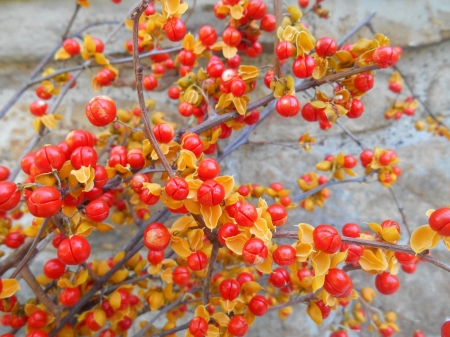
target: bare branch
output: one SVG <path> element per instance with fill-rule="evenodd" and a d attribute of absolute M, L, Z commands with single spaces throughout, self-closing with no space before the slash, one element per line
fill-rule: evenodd
<path fill-rule="evenodd" d="M 144 97 L 142 80 L 143 78 L 143 67 L 141 66 L 138 54 L 138 35 L 139 19 L 146 8 L 148 4 L 148 0 L 143 0 L 141 4 L 137 7 L 131 16 L 133 23 L 133 55 L 136 84 L 137 91 L 140 108 L 141 110 L 145 128 L 145 135 L 152 145 L 158 156 L 164 168 L 172 179 L 175 176 L 172 168 L 167 161 L 153 133 L 149 116 Z"/>
<path fill-rule="evenodd" d="M 209 291 L 211 283 L 212 276 L 214 271 L 215 264 L 217 259 L 218 253 L 220 246 L 220 244 L 216 237 L 216 239 L 212 242 L 213 246 L 210 259 L 206 276 L 205 280 L 204 280 L 202 292 L 203 294 L 203 304 L 206 305 L 209 303 Z"/>
<path fill-rule="evenodd" d="M 81 7 L 77 2 L 76 5 L 75 10 L 69 22 L 63 35 L 62 36 L 62 40 L 64 41 L 67 37 L 70 30 Z"/>

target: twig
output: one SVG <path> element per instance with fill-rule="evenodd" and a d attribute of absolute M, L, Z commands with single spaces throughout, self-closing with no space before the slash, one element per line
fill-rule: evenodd
<path fill-rule="evenodd" d="M 10 277 L 11 278 L 15 278 L 20 272 L 22 268 L 26 265 L 33 254 L 48 224 L 50 218 L 46 218 L 43 223 L 38 232 L 38 233 L 34 239 L 30 248 L 27 253 L 17 267 Z"/>
<path fill-rule="evenodd" d="M 320 185 L 317 187 L 313 189 L 303 193 L 296 195 L 292 196 L 292 200 L 293 202 L 297 202 L 305 199 L 309 196 L 314 194 L 327 187 L 347 183 L 361 183 L 366 182 L 369 177 L 377 171 L 373 171 L 368 174 L 360 177 L 352 178 L 341 180 L 334 179 L 330 180 L 324 184 Z"/>
<path fill-rule="evenodd" d="M 281 309 L 300 303 L 308 302 L 314 299 L 316 294 L 317 293 L 311 293 L 306 295 L 305 295 L 287 302 L 274 306 L 269 308 L 268 311 L 273 311 Z"/>
<path fill-rule="evenodd" d="M 278 57 L 277 56 L 276 50 L 278 45 L 280 41 L 277 34 L 277 30 L 275 30 L 274 35 L 274 62 L 273 60 L 274 68 L 274 76 L 277 78 L 281 76 L 281 72 L 280 61 Z M 276 22 L 276 27 L 277 27 L 281 26 L 282 20 L 282 10 L 283 0 L 274 0 L 274 10 Z"/>
<path fill-rule="evenodd" d="M 147 331 L 153 324 L 155 322 L 163 315 L 174 308 L 179 305 L 183 302 L 184 296 L 182 296 L 170 304 L 160 309 L 160 310 L 157 315 L 156 315 L 137 333 L 132 337 L 143 337 Z"/>
<path fill-rule="evenodd" d="M 2 276 L 5 272 L 14 267 L 22 261 L 24 256 L 30 251 L 30 248 L 34 241 L 35 240 L 28 240 L 23 244 L 16 250 L 13 252 L 0 263 L 0 276 Z M 37 253 L 36 247 L 33 252 L 34 254 Z"/>
<path fill-rule="evenodd" d="M 62 36 L 62 40 L 64 41 L 67 37 L 70 30 L 81 7 L 79 4 L 76 4 L 75 10 L 69 22 L 63 35 Z"/>
<path fill-rule="evenodd" d="M 38 78 L 34 79 L 29 82 L 29 85 L 32 85 L 41 82 L 41 81 L 50 79 L 60 74 L 73 72 L 79 70 L 83 68 L 83 64 L 78 66 L 68 67 L 57 70 L 51 74 Z M 154 50 L 147 52 L 139 54 L 139 59 L 146 58 L 150 56 L 178 51 L 182 49 L 182 46 L 177 46 L 171 48 L 158 50 Z M 131 62 L 133 61 L 133 57 L 131 55 L 130 57 L 126 57 L 115 59 L 110 59 L 110 64 L 121 64 Z M 88 68 L 104 67 L 104 65 L 96 64 L 91 64 Z"/>
<path fill-rule="evenodd" d="M 424 101 L 417 95 L 413 89 L 411 84 L 406 80 L 406 77 L 403 72 L 399 69 L 397 65 L 394 65 L 393 68 L 402 77 L 405 84 L 411 94 L 420 104 L 428 114 L 431 117 L 439 124 L 442 126 L 446 127 L 446 126 L 443 122 L 438 119 L 436 115 L 435 115 Z M 370 22 L 366 24 L 367 26 L 373 34 L 376 34 L 376 32 L 372 25 L 371 26 Z"/>
<path fill-rule="evenodd" d="M 203 305 L 207 305 L 209 302 L 209 291 L 211 283 L 212 276 L 217 258 L 220 246 L 219 242 L 216 238 L 212 243 L 213 245 L 210 259 L 206 276 L 205 281 L 204 279 L 202 294 L 203 292 Z"/>
<path fill-rule="evenodd" d="M 0 111 L 0 120 L 4 116 L 9 109 L 13 106 L 26 90 L 33 84 L 41 82 L 44 79 L 35 79 L 35 77 L 42 69 L 53 57 L 56 51 L 61 47 L 61 43 L 58 43 L 41 61 L 35 68 L 29 77 L 27 81 L 23 82 L 20 87 L 13 96 Z M 96 26 L 107 24 L 117 24 L 117 21 L 104 21 L 102 22 L 96 22 L 88 25 L 83 28 L 74 35 L 78 35 L 90 28 Z M 79 65 L 76 70 L 81 69 Z M 48 78 L 52 78 L 54 75 L 52 76 L 48 76 Z"/>
<path fill-rule="evenodd" d="M 396 252 L 400 252 L 412 255 L 417 255 L 418 257 L 431 263 L 446 271 L 450 272 L 450 266 L 444 263 L 429 255 L 428 249 L 418 254 L 415 253 L 410 246 L 406 245 L 398 245 L 372 240 L 365 240 L 357 238 L 353 238 L 342 236 L 340 240 L 344 243 L 375 248 L 388 250 Z M 273 238 L 291 238 L 298 239 L 298 233 L 294 231 L 278 231 L 273 233 Z"/>
<path fill-rule="evenodd" d="M 253 141 L 249 141 L 246 143 L 253 145 L 275 145 L 279 146 L 293 148 L 291 149 L 301 150 L 301 148 L 299 144 L 278 142 L 273 141 L 257 141 L 259 142 Z M 312 145 L 316 143 L 310 143 L 307 145 Z"/>
<path fill-rule="evenodd" d="M 351 138 L 356 142 L 363 151 L 367 149 L 367 147 L 363 144 L 361 140 L 360 140 L 345 126 L 338 120 L 337 119 L 336 124 Z"/>
<path fill-rule="evenodd" d="M 174 328 L 157 334 L 151 335 L 151 337 L 163 337 L 171 335 L 177 332 L 185 330 L 189 328 L 190 321 L 186 323 L 181 325 Z"/>
<path fill-rule="evenodd" d="M 143 0 L 141 4 L 135 9 L 131 16 L 133 23 L 133 32 L 132 36 L 133 42 L 133 61 L 135 73 L 136 85 L 139 103 L 144 123 L 146 136 L 152 145 L 158 156 L 163 166 L 171 178 L 175 176 L 172 168 L 167 161 L 153 133 L 149 116 L 144 97 L 142 80 L 143 78 L 143 68 L 140 62 L 138 52 L 138 35 L 139 19 L 146 8 L 148 4 L 148 0 Z"/>
<path fill-rule="evenodd" d="M 20 273 L 22 277 L 26 282 L 41 303 L 43 303 L 50 312 L 56 317 L 56 321 L 59 321 L 60 317 L 60 313 L 61 313 L 59 309 L 48 296 L 36 280 L 35 277 L 30 270 L 28 266 L 26 266 L 21 269 Z"/>
<path fill-rule="evenodd" d="M 407 231 L 409 236 L 411 236 L 411 231 L 407 222 L 406 216 L 404 212 L 404 209 L 402 205 L 397 198 L 393 190 L 393 187 L 392 187 L 388 189 L 392 197 L 395 202 L 399 212 L 401 214 L 402 220 L 403 223 Z"/>

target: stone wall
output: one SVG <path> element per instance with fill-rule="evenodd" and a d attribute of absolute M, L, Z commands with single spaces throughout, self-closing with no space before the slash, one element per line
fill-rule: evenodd
<path fill-rule="evenodd" d="M 329 36 L 338 39 L 370 12 L 378 12 L 372 22 L 374 29 L 390 37 L 393 45 L 401 45 L 404 50 L 399 66 L 418 95 L 437 115 L 450 116 L 450 96 L 447 91 L 450 81 L 450 2 L 439 0 L 346 0 L 324 0 L 324 7 L 331 9 L 330 19 L 324 21 L 309 13 L 305 19 L 316 37 Z M 442 207 L 450 202 L 448 183 L 450 179 L 449 141 L 414 129 L 414 121 L 427 115 L 421 106 L 413 118 L 405 117 L 398 121 L 386 121 L 382 114 L 396 95 L 387 90 L 387 80 L 391 74 L 391 70 L 378 71 L 375 88 L 363 98 L 366 108 L 364 115 L 358 120 L 343 119 L 343 123 L 370 147 L 377 145 L 395 150 L 401 159 L 402 176 L 393 188 L 404 207 L 409 224 L 413 228 L 426 223 L 425 213 L 428 209 Z M 295 192 L 299 192 L 295 182 L 304 172 L 314 169 L 314 165 L 327 154 L 342 151 L 358 156 L 360 149 L 337 126 L 325 133 L 314 124 L 305 123 L 300 116 L 287 120 L 273 113 L 259 126 L 251 137 L 251 141 L 286 142 L 295 143 L 301 134 L 309 132 L 323 143 L 314 147 L 311 153 L 274 145 L 245 145 L 224 160 L 225 173 L 234 175 L 238 183 L 256 183 L 267 185 L 274 181 L 280 181 Z M 49 0 L 20 1 L 2 0 L 0 6 L 0 105 L 4 105 L 42 57 L 57 43 L 73 10 L 73 1 Z M 375 304 L 386 310 L 397 310 L 402 331 L 399 336 L 411 336 L 414 330 L 420 328 L 429 336 L 438 336 L 441 323 L 450 315 L 448 300 L 450 289 L 447 274 L 433 266 L 421 262 L 415 275 L 400 274 L 402 288 L 397 294 L 387 297 L 378 296 Z M 298 208 L 290 213 L 289 228 L 302 221 L 313 224 L 328 223 L 339 227 L 348 222 L 380 222 L 385 219 L 401 220 L 397 209 L 388 191 L 377 183 L 349 184 L 331 187 L 332 194 L 323 210 L 310 213 Z M 0 146 L 0 163 L 12 167 L 34 133 L 31 125 L 32 117 L 28 112 L 28 106 L 35 98 L 34 91 L 29 89 L 1 121 Z M 93 95 L 90 86 L 91 74 L 89 70 L 78 82 L 76 89 L 69 91 L 58 111 L 66 119 L 61 124 L 62 128 L 48 135 L 40 144 L 56 142 L 64 138 L 70 128 L 90 128 L 84 115 L 84 106 Z M 299 306 L 287 322 L 281 322 L 274 313 L 267 319 L 259 320 L 250 331 L 249 336 L 272 336 L 281 333 L 286 336 L 323 336 L 325 331 L 318 328 L 306 317 L 304 307 Z M 121 20 L 135 1 L 125 0 L 117 6 L 108 0 L 91 0 L 92 5 L 89 10 L 81 10 L 72 31 L 76 31 L 88 23 L 107 20 Z M 121 108 L 130 108 L 136 104 L 136 94 L 133 88 L 133 75 L 128 66 L 123 66 L 119 80 L 112 87 L 103 89 L 101 93 L 112 96 Z M 128 227 L 103 235 L 101 240 L 95 239 L 93 255 L 98 258 L 105 257 L 117 250 L 131 233 L 132 229 Z M 215 20 L 210 12 L 214 4 L 213 0 L 196 0 L 195 12 L 187 25 L 192 31 L 204 24 L 210 24 Z M 165 91 L 146 95 L 158 101 L 158 109 L 166 112 L 176 121 L 182 121 L 176 113 L 176 104 L 169 100 Z M 117 56 L 123 52 L 122 42 L 131 37 L 131 33 L 124 28 L 105 49 L 105 53 Z M 46 258 L 55 256 L 54 250 L 49 248 L 33 264 L 33 269 L 39 273 Z M 89 31 L 91 35 L 105 38 L 112 26 L 102 26 Z M 440 246 L 432 253 L 439 258 L 450 263 L 450 253 Z M 255 61 L 261 66 L 271 62 L 271 56 L 267 53 Z M 350 42 L 360 37 L 371 37 L 370 31 L 364 27 Z M 160 88 L 167 87 L 175 78 L 169 76 L 161 81 Z M 266 50 L 270 50 L 272 43 L 271 36 L 262 39 Z M 254 96 L 259 97 L 268 92 L 260 85 Z M 373 282 L 373 278 L 366 275 L 357 279 Z M 297 94 L 302 103 L 307 102 L 303 94 Z M 285 0 L 284 4 L 293 4 L 294 0 Z M 60 67 L 62 63 L 53 63 L 54 68 Z M 408 93 L 405 88 L 402 98 Z M 364 174 L 359 167 L 358 174 Z"/>

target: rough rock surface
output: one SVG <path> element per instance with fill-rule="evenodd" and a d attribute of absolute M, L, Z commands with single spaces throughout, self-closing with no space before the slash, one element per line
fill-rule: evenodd
<path fill-rule="evenodd" d="M 438 115 L 450 116 L 450 97 L 447 92 L 450 81 L 450 2 L 437 0 L 357 1 L 326 0 L 323 7 L 331 9 L 330 20 L 322 20 L 309 13 L 305 18 L 316 37 L 329 36 L 338 39 L 367 14 L 376 10 L 377 14 L 372 23 L 374 29 L 390 37 L 393 45 L 400 45 L 405 49 L 399 65 L 418 95 Z M 428 209 L 442 207 L 450 202 L 448 184 L 450 173 L 449 141 L 414 129 L 414 121 L 427 115 L 421 106 L 413 118 L 405 117 L 398 121 L 386 121 L 382 114 L 396 95 L 387 90 L 386 82 L 392 70 L 378 71 L 375 88 L 362 99 L 367 107 L 363 116 L 357 120 L 343 119 L 343 123 L 370 148 L 376 145 L 395 149 L 401 159 L 402 176 L 393 189 L 401 201 L 410 226 L 414 228 L 427 222 L 425 213 Z M 234 175 L 238 183 L 255 183 L 266 185 L 274 181 L 280 181 L 295 194 L 299 192 L 295 181 L 305 172 L 314 169 L 315 163 L 329 153 L 336 154 L 341 150 L 358 156 L 360 149 L 336 126 L 327 132 L 321 131 L 316 124 L 305 123 L 299 116 L 289 120 L 272 113 L 257 129 L 251 137 L 252 142 L 273 142 L 296 143 L 301 133 L 310 132 L 321 144 L 315 146 L 311 153 L 276 145 L 245 145 L 224 160 L 225 173 Z M 0 107 L 5 104 L 43 56 L 58 42 L 74 7 L 71 2 L 52 0 L 38 0 L 22 2 L 3 0 L 0 5 Z M 413 331 L 420 328 L 428 336 L 438 336 L 440 325 L 450 314 L 448 303 L 449 285 L 447 273 L 431 265 L 420 263 L 417 274 L 409 275 L 400 272 L 402 287 L 398 293 L 388 297 L 378 296 L 375 305 L 385 310 L 395 310 L 399 315 L 399 324 L 402 329 L 401 336 L 412 336 Z M 298 208 L 290 213 L 289 228 L 302 221 L 313 224 L 328 223 L 339 227 L 348 222 L 362 223 L 369 221 L 379 222 L 388 218 L 400 221 L 399 213 L 388 191 L 377 183 L 349 184 L 331 187 L 332 194 L 323 210 L 310 213 Z M 0 146 L 0 164 L 13 166 L 35 132 L 31 127 L 32 116 L 28 112 L 28 106 L 35 98 L 34 90 L 29 89 L 1 121 Z M 77 80 L 78 86 L 66 96 L 57 112 L 65 117 L 61 128 L 45 137 L 41 144 L 56 142 L 64 138 L 68 129 L 81 128 L 92 129 L 84 114 L 84 105 L 94 95 L 89 85 L 92 72 Z M 266 319 L 258 320 L 248 336 L 272 336 L 280 333 L 284 336 L 324 336 L 324 329 L 319 328 L 306 317 L 304 306 L 299 305 L 288 320 L 282 322 L 274 312 Z M 121 20 L 135 1 L 128 0 L 116 6 L 108 0 L 94 0 L 89 10 L 81 10 L 72 31 L 76 31 L 89 23 L 106 20 Z M 105 258 L 114 253 L 132 233 L 132 227 L 123 227 L 116 231 L 99 236 L 93 236 L 93 258 Z M 121 108 L 130 108 L 137 104 L 132 74 L 128 66 L 113 87 L 102 90 L 102 94 L 111 95 Z M 213 16 L 203 12 L 212 10 L 215 0 L 197 0 L 195 11 L 187 26 L 193 30 L 204 24 L 212 24 Z M 146 95 L 157 100 L 158 110 L 166 112 L 176 121 L 182 121 L 176 114 L 176 104 L 169 100 L 165 92 L 157 92 Z M 122 41 L 132 38 L 130 32 L 124 29 L 106 46 L 105 53 L 119 57 L 123 50 Z M 53 248 L 48 248 L 32 264 L 34 273 L 40 273 L 44 262 L 55 255 Z M 90 29 L 89 34 L 103 38 L 109 33 L 111 25 Z M 450 263 L 450 253 L 440 246 L 434 252 L 435 256 Z M 257 59 L 256 63 L 261 66 L 270 63 L 272 59 L 268 54 Z M 360 37 L 371 37 L 370 31 L 364 27 L 350 42 Z M 272 41 L 269 35 L 262 39 L 266 51 L 270 51 Z M 175 77 L 166 76 L 159 88 L 168 87 Z M 254 96 L 259 97 L 268 92 L 260 85 Z M 374 276 L 357 277 L 372 284 Z M 306 102 L 305 94 L 297 94 L 302 103 Z M 62 64 L 53 62 L 52 66 L 58 68 Z M 401 98 L 409 93 L 405 88 Z M 358 174 L 363 174 L 362 168 L 357 168 Z"/>

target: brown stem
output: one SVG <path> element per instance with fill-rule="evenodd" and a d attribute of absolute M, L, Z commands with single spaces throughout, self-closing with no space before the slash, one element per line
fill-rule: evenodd
<path fill-rule="evenodd" d="M 269 308 L 268 311 L 273 311 L 281 309 L 300 303 L 308 302 L 314 299 L 317 292 L 315 293 L 311 293 L 300 297 L 281 304 L 274 306 Z M 321 289 L 317 290 L 320 291 L 320 290 Z"/>
<path fill-rule="evenodd" d="M 406 216 L 404 212 L 404 209 L 401 203 L 400 203 L 393 190 L 393 187 L 389 188 L 389 190 L 392 197 L 395 202 L 399 212 L 402 218 L 402 221 L 407 231 L 409 236 L 411 236 L 412 233 L 409 226 L 407 222 Z"/>
<path fill-rule="evenodd" d="M 0 263 L 0 276 L 2 276 L 5 272 L 19 264 L 21 260 L 22 261 L 24 256 L 29 252 L 34 240 L 28 240 L 23 244 L 18 248 L 18 249 L 13 252 Z M 36 254 L 38 252 L 36 248 L 33 250 L 33 254 Z"/>
<path fill-rule="evenodd" d="M 338 180 L 334 179 L 330 180 L 326 183 L 306 192 L 296 195 L 292 196 L 292 198 L 291 198 L 293 202 L 297 202 L 306 199 L 307 197 L 316 193 L 327 187 L 329 187 L 335 185 L 347 183 L 361 183 L 366 182 L 369 177 L 373 174 L 377 172 L 378 171 L 373 171 L 368 174 L 360 177 L 353 178 L 341 180 Z"/>
<path fill-rule="evenodd" d="M 365 240 L 357 238 L 353 238 L 342 236 L 340 240 L 344 243 L 381 249 L 405 253 L 412 255 L 416 255 L 420 258 L 429 262 L 439 267 L 440 268 L 450 272 L 450 266 L 434 258 L 428 254 L 428 250 L 422 252 L 418 254 L 415 253 L 410 246 L 406 245 L 401 245 L 391 244 L 386 242 L 382 242 L 371 240 Z M 294 231 L 278 231 L 273 233 L 273 238 L 289 238 L 298 239 L 298 233 Z"/>
<path fill-rule="evenodd" d="M 151 335 L 151 337 L 163 337 L 171 335 L 177 332 L 185 330 L 189 328 L 189 326 L 190 322 L 187 322 L 187 323 L 180 325 L 172 329 L 159 333 Z"/>
<path fill-rule="evenodd" d="M 17 267 L 10 277 L 11 278 L 15 278 L 19 273 L 23 267 L 27 264 L 29 260 L 34 254 L 36 248 L 48 224 L 50 218 L 46 218 L 43 223 L 38 232 L 38 233 L 35 238 L 34 238 L 31 246 L 27 253 Z"/>
<path fill-rule="evenodd" d="M 148 0 L 143 0 L 141 4 L 136 8 L 131 16 L 133 23 L 133 32 L 132 36 L 133 42 L 133 61 L 135 73 L 136 85 L 139 103 L 144 123 L 146 136 L 152 145 L 158 156 L 164 168 L 172 179 L 175 176 L 172 168 L 167 161 L 153 133 L 149 116 L 144 97 L 142 80 L 143 78 L 143 68 L 140 62 L 138 52 L 138 36 L 139 18 L 148 6 Z"/>
<path fill-rule="evenodd" d="M 273 60 L 274 68 L 274 76 L 277 78 L 281 76 L 281 72 L 280 61 L 276 53 L 276 49 L 280 41 L 277 34 L 277 28 L 276 30 L 275 28 L 274 37 L 274 62 Z M 282 20 L 282 10 L 283 0 L 274 0 L 274 10 L 276 21 L 276 28 L 280 27 L 281 26 Z"/>
<path fill-rule="evenodd" d="M 209 302 L 209 291 L 212 277 L 220 246 L 220 242 L 216 239 L 212 242 L 213 246 L 209 263 L 207 272 L 206 277 L 203 284 L 203 305 L 207 305 Z"/>
<path fill-rule="evenodd" d="M 49 311 L 51 313 L 55 316 L 57 323 L 59 320 L 61 311 L 53 302 L 44 291 L 35 278 L 28 266 L 24 266 L 21 270 L 20 273 L 22 277 L 26 282 L 36 296 L 39 301 L 44 304 Z"/>
<path fill-rule="evenodd" d="M 379 69 L 378 65 L 370 65 L 372 66 L 358 67 L 354 67 L 345 71 L 330 75 L 317 80 L 312 79 L 303 81 L 296 86 L 294 91 L 298 92 L 305 91 L 305 90 L 319 86 L 329 81 L 333 82 L 343 78 L 361 73 Z M 238 112 L 230 112 L 221 115 L 217 115 L 208 119 L 203 123 L 189 129 L 188 132 L 201 133 L 210 129 L 217 125 L 239 117 Z M 247 112 L 260 107 L 265 106 L 275 99 L 272 93 L 271 93 L 247 105 Z M 179 133 L 185 132 L 184 130 L 180 130 Z"/>
<path fill-rule="evenodd" d="M 338 120 L 337 119 L 336 124 L 351 138 L 356 142 L 363 151 L 367 149 L 367 147 L 363 144 L 361 140 L 360 140 L 344 125 Z"/>
<path fill-rule="evenodd" d="M 74 12 L 69 22 L 63 35 L 62 36 L 62 40 L 64 41 L 67 37 L 70 30 L 81 7 L 79 4 L 76 4 L 76 7 Z"/>

